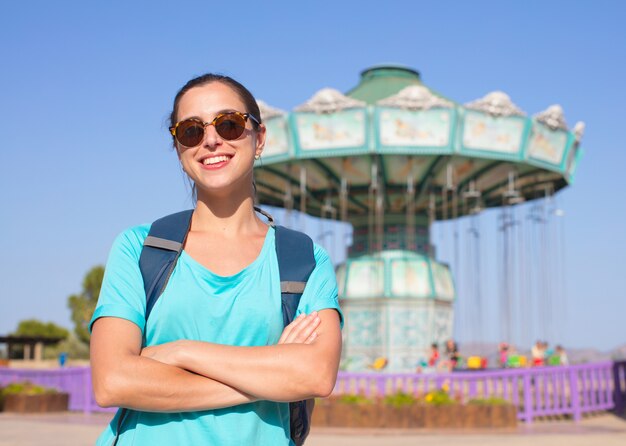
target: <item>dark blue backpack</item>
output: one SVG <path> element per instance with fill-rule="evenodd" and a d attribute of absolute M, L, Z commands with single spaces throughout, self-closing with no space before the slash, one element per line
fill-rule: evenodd
<path fill-rule="evenodd" d="M 148 235 L 145 239 L 139 262 L 146 294 L 146 312 L 145 316 L 147 320 L 156 302 L 165 289 L 172 272 L 182 251 L 184 242 L 190 227 L 193 210 L 188 210 L 161 218 L 152 224 Z M 256 211 L 264 215 L 275 229 L 276 250 L 280 275 L 283 322 L 285 327 L 293 320 L 307 281 L 315 266 L 313 242 L 306 234 L 280 226 L 275 226 L 271 215 L 256 207 Z M 302 445 L 309 433 L 311 416 L 314 404 L 314 399 L 289 403 L 291 438 L 297 446 Z M 119 414 L 115 440 L 113 446 L 117 443 L 126 409 Z"/>

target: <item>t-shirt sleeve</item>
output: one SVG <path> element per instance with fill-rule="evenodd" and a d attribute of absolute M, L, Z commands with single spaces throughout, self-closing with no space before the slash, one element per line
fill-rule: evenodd
<path fill-rule="evenodd" d="M 103 317 L 116 317 L 128 320 L 134 323 L 139 327 L 143 334 L 145 326 L 145 318 L 146 300 L 142 276 L 139 267 L 139 259 L 144 241 L 149 230 L 149 226 L 139 226 L 125 231 L 116 238 L 111 249 L 107 263 L 99 297 L 95 311 L 89 325 L 90 330 L 97 319 Z"/>
<path fill-rule="evenodd" d="M 314 254 L 316 266 L 308 280 L 296 313 L 296 317 L 302 313 L 308 314 L 314 311 L 319 311 L 325 309 L 334 309 L 339 313 L 341 326 L 343 329 L 343 315 L 339 306 L 337 281 L 334 268 L 330 258 L 324 249 L 314 244 Z"/>

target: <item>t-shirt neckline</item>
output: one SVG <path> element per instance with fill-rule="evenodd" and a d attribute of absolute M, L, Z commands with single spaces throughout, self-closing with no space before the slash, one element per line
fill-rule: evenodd
<path fill-rule="evenodd" d="M 217 274 L 206 267 L 192 257 L 183 249 L 180 256 L 181 260 L 192 266 L 192 268 L 208 276 L 213 280 L 221 282 L 229 282 L 237 280 L 258 268 L 260 264 L 262 264 L 274 239 L 274 227 L 269 225 L 266 233 L 263 245 L 257 257 L 253 261 L 238 272 L 232 275 L 226 276 Z"/>

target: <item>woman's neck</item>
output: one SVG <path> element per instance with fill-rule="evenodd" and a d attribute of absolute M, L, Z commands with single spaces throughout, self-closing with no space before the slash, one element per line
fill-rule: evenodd
<path fill-rule="evenodd" d="M 254 200 L 252 196 L 248 194 L 235 199 L 231 196 L 227 198 L 203 196 L 198 195 L 198 199 L 192 220 L 191 230 L 194 231 L 209 233 L 229 237 L 252 234 L 266 227 L 257 216 L 254 210 Z"/>

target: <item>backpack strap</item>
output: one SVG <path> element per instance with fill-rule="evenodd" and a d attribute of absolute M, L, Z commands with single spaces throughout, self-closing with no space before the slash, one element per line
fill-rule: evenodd
<path fill-rule="evenodd" d="M 284 326 L 288 325 L 293 320 L 306 284 L 316 265 L 312 239 L 305 234 L 277 225 L 275 235 L 277 256 L 279 267 L 281 286 L 281 300 Z M 296 446 L 302 446 L 310 430 L 311 418 L 314 405 L 314 399 L 289 402 L 290 422 L 290 436 Z"/>
<path fill-rule="evenodd" d="M 190 227 L 193 210 L 188 210 L 161 218 L 152 224 L 148 235 L 145 239 L 139 262 L 141 273 L 143 278 L 146 297 L 146 308 L 145 319 L 147 320 L 156 302 L 165 289 L 178 258 L 182 251 L 184 242 Z"/>
<path fill-rule="evenodd" d="M 303 233 L 286 228 L 282 226 L 276 226 L 276 231 L 275 235 L 277 256 L 280 275 L 281 287 L 281 296 L 284 327 L 293 321 L 301 297 L 308 279 L 316 265 L 314 255 L 313 243 L 310 237 Z"/>

